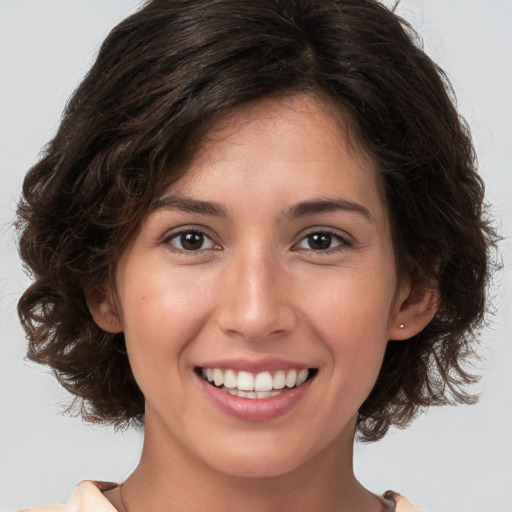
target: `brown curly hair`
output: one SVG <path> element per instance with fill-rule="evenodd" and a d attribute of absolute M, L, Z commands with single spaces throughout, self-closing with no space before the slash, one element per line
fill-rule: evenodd
<path fill-rule="evenodd" d="M 359 410 L 358 433 L 363 440 L 381 439 L 391 425 L 407 426 L 421 407 L 474 400 L 467 387 L 475 378 L 467 372 L 486 307 L 486 290 L 491 268 L 490 251 L 497 238 L 486 217 L 483 185 L 476 171 L 475 157 L 468 129 L 453 105 L 453 95 L 445 74 L 422 52 L 419 40 L 408 24 L 374 0 L 154 0 L 116 27 L 104 42 L 96 62 L 67 105 L 59 130 L 39 162 L 26 175 L 18 211 L 21 256 L 34 281 L 19 300 L 19 314 L 29 340 L 29 359 L 51 366 L 62 385 L 74 395 L 85 420 L 123 425 L 143 421 L 144 398 L 130 371 L 123 334 L 104 333 L 93 321 L 85 296 L 111 280 L 120 254 L 163 187 L 175 180 L 212 120 L 243 103 L 271 95 L 308 91 L 325 95 L 341 107 L 353 129 L 379 166 L 393 227 L 398 272 L 426 285 L 437 283 L 440 308 L 431 323 L 410 341 L 390 341 L 376 386 Z"/>

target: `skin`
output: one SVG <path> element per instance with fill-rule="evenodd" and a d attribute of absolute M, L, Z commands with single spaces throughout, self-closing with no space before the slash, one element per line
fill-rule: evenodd
<path fill-rule="evenodd" d="M 105 494 L 119 510 L 241 511 L 383 511 L 383 502 L 359 485 L 352 470 L 352 449 L 357 412 L 376 381 L 388 340 L 408 338 L 420 331 L 433 316 L 431 291 L 419 291 L 397 275 L 387 211 L 382 199 L 374 163 L 366 154 L 350 145 L 342 127 L 342 117 L 327 101 L 306 95 L 262 100 L 242 107 L 217 123 L 207 136 L 183 177 L 162 192 L 159 206 L 150 213 L 120 259 L 116 276 L 116 302 L 110 294 L 90 305 L 97 324 L 109 332 L 124 331 L 132 371 L 146 399 L 145 443 L 140 464 L 122 487 Z M 286 413 L 266 421 L 246 421 L 226 415 L 206 396 L 194 369 L 208 361 L 241 358 L 257 361 L 267 355 L 298 362 L 319 370 L 303 397 Z M 186 250 L 178 233 L 204 232 L 200 247 Z M 182 199 L 215 203 L 218 212 L 191 212 Z M 329 248 L 320 251 L 312 235 L 322 235 Z M 317 204 L 326 200 L 338 202 L 326 210 Z"/>

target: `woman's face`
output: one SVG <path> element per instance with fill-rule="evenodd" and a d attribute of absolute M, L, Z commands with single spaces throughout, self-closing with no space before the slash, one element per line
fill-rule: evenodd
<path fill-rule="evenodd" d="M 164 191 L 119 262 L 116 281 L 120 309 L 119 322 L 124 331 L 132 370 L 146 400 L 146 430 L 153 442 L 211 468 L 231 475 L 270 476 L 287 473 L 318 457 L 329 456 L 351 445 L 357 411 L 374 385 L 404 292 L 398 288 L 389 222 L 379 191 L 376 171 L 370 159 L 348 145 L 342 130 L 325 103 L 304 95 L 286 99 L 268 99 L 243 107 L 212 128 L 183 177 Z"/>

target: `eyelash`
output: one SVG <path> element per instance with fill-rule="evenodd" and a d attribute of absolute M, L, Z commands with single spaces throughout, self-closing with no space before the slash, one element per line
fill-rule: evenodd
<path fill-rule="evenodd" d="M 210 235 L 207 234 L 204 230 L 198 229 L 191 229 L 183 229 L 166 237 L 163 241 L 165 245 L 166 244 L 171 247 L 171 251 L 174 252 L 190 255 L 193 255 L 203 253 L 206 251 L 217 250 L 218 244 L 215 243 Z M 187 249 L 183 247 L 183 241 L 185 241 L 181 238 L 188 235 L 197 235 L 202 237 L 202 241 L 201 245 L 203 245 L 206 240 L 216 247 L 209 247 L 205 249 Z M 177 247 L 173 245 L 173 241 L 180 240 L 181 247 Z"/>
<path fill-rule="evenodd" d="M 353 246 L 353 240 L 348 235 L 329 229 L 314 229 L 302 236 L 299 241 L 292 246 L 292 251 L 305 250 L 310 251 L 315 254 L 328 254 L 339 251 Z M 192 256 L 202 254 L 206 251 L 217 250 L 221 249 L 214 241 L 212 236 L 208 234 L 202 229 L 183 229 L 166 237 L 162 242 L 170 247 L 172 252 L 190 255 Z M 329 245 L 335 242 L 339 242 L 334 246 L 316 250 L 310 247 L 300 247 L 300 243 L 307 243 L 310 238 L 317 235 L 328 237 Z M 201 237 L 201 246 L 207 241 L 212 247 L 193 249 L 186 249 L 183 245 L 184 241 L 182 237 L 192 235 L 196 235 Z M 179 241 L 181 247 L 177 247 L 172 241 Z"/>
<path fill-rule="evenodd" d="M 303 249 L 311 251 L 315 254 L 328 254 L 352 247 L 354 244 L 352 239 L 347 234 L 337 231 L 329 229 L 319 229 L 317 228 L 307 233 L 300 239 L 298 243 L 294 244 L 294 248 L 298 246 L 302 243 L 307 243 L 309 238 L 315 235 L 330 236 L 330 244 L 334 241 L 339 242 L 333 247 L 329 247 L 325 249 L 321 249 L 315 250 L 310 247 L 304 247 Z"/>

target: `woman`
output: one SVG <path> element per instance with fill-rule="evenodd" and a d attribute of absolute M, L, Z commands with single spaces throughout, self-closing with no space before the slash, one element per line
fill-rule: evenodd
<path fill-rule="evenodd" d="M 54 368 L 62 384 L 82 401 L 84 419 L 118 425 L 145 421 L 145 443 L 140 465 L 121 486 L 87 483 L 77 488 L 69 506 L 82 502 L 83 510 L 113 507 L 119 511 L 233 509 L 284 510 L 408 510 L 405 500 L 389 492 L 381 499 L 360 486 L 352 471 L 353 432 L 366 441 L 381 439 L 391 425 L 406 426 L 421 407 L 474 400 L 465 388 L 473 379 L 462 368 L 470 353 L 472 333 L 482 320 L 489 267 L 487 252 L 495 237 L 482 213 L 483 188 L 474 168 L 472 144 L 451 102 L 440 70 L 412 43 L 402 22 L 375 1 L 153 1 L 114 30 L 106 41 L 91 72 L 71 100 L 60 129 L 43 158 L 28 174 L 19 210 L 22 258 L 34 272 L 34 283 L 20 300 L 20 314 L 30 340 L 29 357 Z"/>

